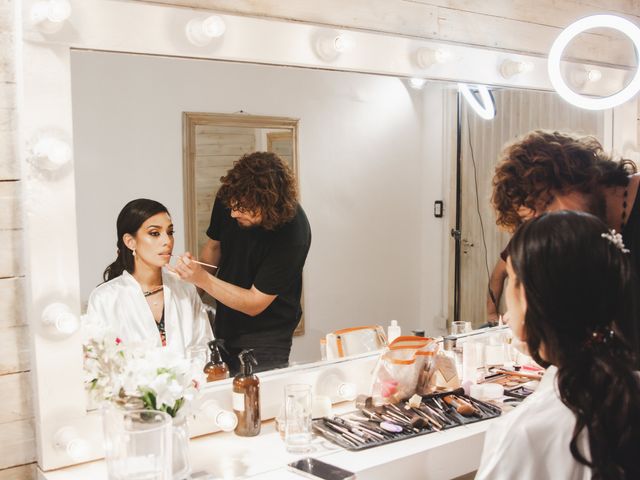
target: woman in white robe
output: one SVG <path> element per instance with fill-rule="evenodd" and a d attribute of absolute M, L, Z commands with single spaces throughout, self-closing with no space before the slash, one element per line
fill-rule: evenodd
<path fill-rule="evenodd" d="M 506 293 L 509 323 L 515 337 L 525 342 L 532 357 L 547 369 L 537 390 L 519 406 L 492 425 L 487 433 L 481 462 L 476 479 L 504 480 L 509 479 L 539 480 L 552 479 L 584 480 L 589 479 L 640 479 L 640 377 L 636 369 L 639 354 L 630 347 L 635 344 L 620 333 L 628 330 L 628 323 L 636 320 L 634 298 L 638 289 L 632 278 L 629 252 L 622 244 L 621 236 L 608 231 L 604 223 L 593 215 L 571 211 L 560 211 L 543 215 L 524 224 L 511 239 L 507 261 L 508 283 Z"/>
<path fill-rule="evenodd" d="M 147 343 L 154 346 L 163 346 L 184 357 L 189 346 L 204 345 L 213 337 L 206 312 L 194 286 L 181 280 L 175 275 L 162 268 L 169 262 L 173 248 L 173 225 L 167 209 L 161 204 L 152 200 L 138 199 L 130 202 L 122 209 L 117 220 L 118 242 L 118 258 L 104 271 L 105 282 L 94 289 L 89 298 L 87 318 L 92 328 L 105 329 L 116 335 L 125 343 Z"/>

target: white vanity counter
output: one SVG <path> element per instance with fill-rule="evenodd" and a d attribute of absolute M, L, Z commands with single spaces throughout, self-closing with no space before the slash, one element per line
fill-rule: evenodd
<path fill-rule="evenodd" d="M 416 479 L 450 479 L 476 470 L 479 464 L 485 432 L 494 419 L 445 430 L 357 452 L 347 451 L 320 437 L 314 439 L 312 452 L 304 455 L 294 455 L 286 452 L 284 443 L 277 432 L 273 421 L 264 422 L 260 436 L 247 438 L 237 436 L 233 433 L 216 433 L 192 439 L 190 445 L 191 461 L 195 479 L 216 479 L 253 478 L 263 480 L 300 480 L 301 476 L 287 470 L 286 464 L 305 456 L 319 457 L 324 461 L 356 473 L 358 480 L 397 479 L 407 480 Z M 105 461 L 97 461 L 48 472 L 40 472 L 40 479 L 53 480 L 107 480 Z"/>

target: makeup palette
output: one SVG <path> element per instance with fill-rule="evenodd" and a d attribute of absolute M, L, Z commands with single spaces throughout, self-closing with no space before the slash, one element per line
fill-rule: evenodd
<path fill-rule="evenodd" d="M 314 431 L 336 444 L 346 449 L 356 451 L 374 447 L 438 431 L 456 427 L 496 417 L 501 414 L 500 408 L 466 395 L 462 389 L 424 396 L 419 406 L 410 406 L 407 401 L 376 407 L 366 407 L 349 413 L 331 417 L 324 417 L 313 422 Z"/>

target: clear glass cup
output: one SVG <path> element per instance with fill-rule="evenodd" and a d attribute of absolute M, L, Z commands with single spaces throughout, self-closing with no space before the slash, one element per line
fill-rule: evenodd
<path fill-rule="evenodd" d="M 470 322 L 460 321 L 455 321 L 451 323 L 450 330 L 450 334 L 453 335 L 459 335 L 471 331 L 470 326 Z"/>
<path fill-rule="evenodd" d="M 208 361 L 208 350 L 207 346 L 203 345 L 192 345 L 187 348 L 186 353 L 186 357 L 190 362 L 193 373 L 194 372 L 203 373 L 204 367 Z"/>
<path fill-rule="evenodd" d="M 311 450 L 312 428 L 312 399 L 311 386 L 304 384 L 293 384 L 285 386 L 285 407 L 284 430 L 284 438 L 287 451 L 294 453 L 303 453 Z"/>
<path fill-rule="evenodd" d="M 107 462 L 108 476 L 110 480 L 172 480 L 172 419 L 167 413 L 153 410 L 125 411 L 118 415 L 119 421 L 115 424 L 111 424 L 105 433 L 105 454 Z"/>

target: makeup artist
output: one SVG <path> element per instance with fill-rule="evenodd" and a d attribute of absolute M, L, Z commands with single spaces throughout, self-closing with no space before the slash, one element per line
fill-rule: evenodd
<path fill-rule="evenodd" d="M 203 345 L 213 338 L 207 315 L 195 287 L 163 269 L 169 262 L 174 243 L 174 227 L 166 207 L 156 201 L 147 199 L 136 199 L 126 204 L 119 214 L 117 220 L 117 258 L 104 272 L 104 283 L 95 288 L 90 295 L 87 313 L 89 325 L 98 329 L 107 329 L 125 342 L 148 342 L 154 346 L 164 346 L 184 357 L 190 345 Z"/>
<path fill-rule="evenodd" d="M 636 275 L 640 275 L 640 199 L 638 195 L 640 180 L 636 165 L 629 160 L 615 161 L 605 152 L 598 140 L 591 136 L 577 136 L 572 134 L 553 131 L 534 130 L 530 132 L 506 147 L 496 168 L 493 183 L 492 203 L 497 213 L 497 225 L 512 232 L 525 221 L 549 211 L 564 210 L 573 210 L 591 213 L 602 220 L 611 228 L 622 234 L 625 243 L 630 251 L 631 262 Z M 489 317 L 496 316 L 506 273 L 506 259 L 509 248 L 505 248 L 491 277 L 488 303 Z M 640 352 L 640 327 L 637 321 L 628 325 L 627 340 Z"/>
<path fill-rule="evenodd" d="M 293 333 L 301 317 L 302 272 L 311 242 L 311 230 L 305 213 L 298 201 L 296 182 L 291 170 L 278 156 L 270 152 L 255 152 L 241 157 L 221 180 L 222 184 L 215 200 L 207 233 L 208 239 L 200 254 L 200 261 L 218 266 L 215 276 L 191 260 L 192 256 L 187 252 L 172 269 L 183 279 L 195 284 L 217 300 L 215 336 L 224 340 L 229 354 L 223 356 L 233 372 L 239 368 L 237 354 L 244 349 L 253 348 L 259 370 L 284 367 L 288 365 Z"/>

